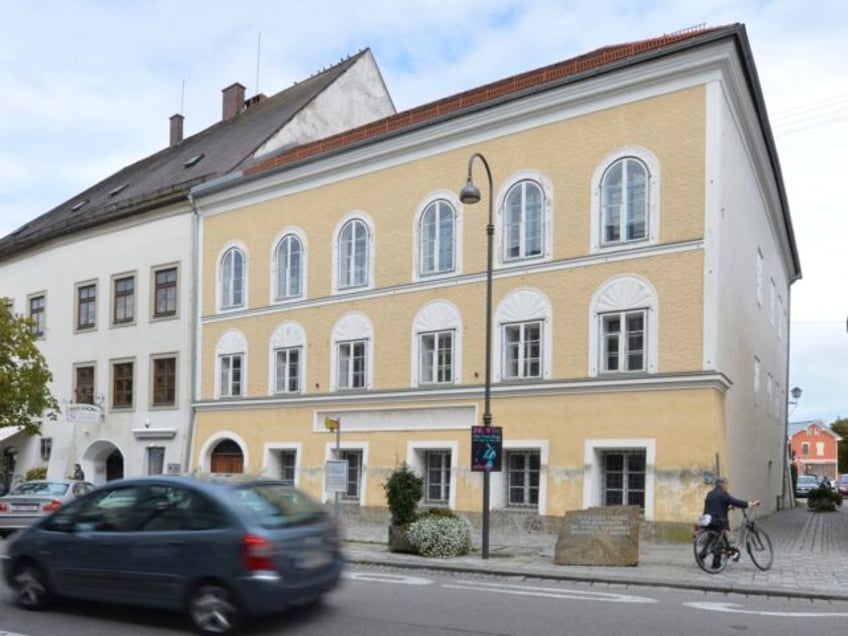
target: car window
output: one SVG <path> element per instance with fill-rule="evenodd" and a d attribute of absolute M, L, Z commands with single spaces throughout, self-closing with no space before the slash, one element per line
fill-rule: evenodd
<path fill-rule="evenodd" d="M 136 529 L 143 531 L 205 530 L 223 527 L 227 524 L 226 518 L 218 505 L 199 493 L 180 487 L 159 485 L 149 487 L 145 498 L 139 502 L 137 513 L 138 524 Z"/>
<path fill-rule="evenodd" d="M 276 527 L 301 523 L 315 519 L 325 514 L 324 508 L 320 504 L 305 493 L 294 488 L 275 483 L 273 484 L 251 484 L 239 487 L 234 490 L 234 499 L 241 508 L 250 512 L 263 526 Z"/>
<path fill-rule="evenodd" d="M 129 486 L 103 490 L 98 492 L 93 496 L 85 498 L 82 505 L 73 520 L 73 526 L 76 531 L 84 532 L 89 531 L 123 531 L 132 530 L 135 523 L 134 509 L 144 495 L 144 488 L 140 486 Z"/>
<path fill-rule="evenodd" d="M 63 495 L 68 491 L 69 484 L 60 482 L 24 482 L 15 487 L 10 494 L 17 495 L 38 495 L 59 496 Z"/>

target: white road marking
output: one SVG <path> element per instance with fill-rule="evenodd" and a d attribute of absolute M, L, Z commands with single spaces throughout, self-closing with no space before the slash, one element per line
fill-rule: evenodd
<path fill-rule="evenodd" d="M 397 575 L 374 572 L 343 572 L 342 576 L 347 579 L 382 583 L 411 585 L 418 586 L 429 585 L 433 583 L 430 579 L 419 577 Z"/>
<path fill-rule="evenodd" d="M 713 602 L 689 602 L 682 605 L 698 609 L 713 611 L 731 613 L 750 614 L 775 617 L 800 618 L 829 617 L 848 617 L 848 612 L 791 612 L 765 611 L 740 609 L 742 606 L 738 604 Z"/>
<path fill-rule="evenodd" d="M 655 599 L 644 597 L 612 593 L 595 592 L 554 588 L 509 585 L 474 581 L 461 581 L 456 585 L 446 585 L 441 586 L 450 589 L 459 589 L 510 594 L 522 596 L 531 596 L 564 599 L 603 602 L 630 603 L 657 603 Z"/>

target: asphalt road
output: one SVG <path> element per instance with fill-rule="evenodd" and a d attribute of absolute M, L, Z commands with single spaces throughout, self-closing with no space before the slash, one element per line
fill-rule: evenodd
<path fill-rule="evenodd" d="M 619 585 L 579 584 L 477 575 L 403 571 L 386 568 L 351 568 L 341 588 L 327 596 L 318 606 L 255 622 L 246 634 L 254 636 L 286 635 L 307 636 L 377 636 L 388 635 L 421 636 L 505 636 L 600 635 L 625 633 L 631 636 L 666 634 L 726 635 L 741 632 L 774 636 L 794 636 L 800 633 L 841 633 L 848 618 L 848 603 L 737 595 Z M 49 612 L 27 613 L 11 604 L 9 589 L 0 587 L 0 636 L 88 636 L 103 635 L 138 636 L 191 633 L 185 620 L 179 615 L 135 609 L 105 607 L 97 604 L 62 604 Z"/>

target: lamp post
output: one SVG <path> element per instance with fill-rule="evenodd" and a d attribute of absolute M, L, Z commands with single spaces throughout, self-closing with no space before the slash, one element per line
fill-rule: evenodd
<path fill-rule="evenodd" d="M 488 223 L 486 227 L 487 239 L 486 305 L 484 401 L 483 427 L 491 427 L 492 417 L 490 408 L 491 376 L 492 311 L 493 247 L 494 226 L 493 221 L 493 180 L 488 162 L 482 154 L 475 152 L 468 159 L 467 182 L 460 192 L 459 197 L 462 204 L 476 204 L 481 200 L 481 194 L 479 189 L 472 181 L 472 167 L 475 159 L 479 159 L 485 169 L 488 181 Z M 483 473 L 482 547 L 482 559 L 489 559 L 490 472 L 486 469 Z"/>
<path fill-rule="evenodd" d="M 794 491 L 793 486 L 789 477 L 790 473 L 789 463 L 791 458 L 790 443 L 788 432 L 789 418 L 797 407 L 802 394 L 802 389 L 797 386 L 791 389 L 790 394 L 792 400 L 786 403 L 794 408 L 787 410 L 785 421 L 785 428 L 783 444 L 784 446 L 782 507 L 786 509 L 786 498 L 788 493 L 790 502 L 794 504 Z"/>

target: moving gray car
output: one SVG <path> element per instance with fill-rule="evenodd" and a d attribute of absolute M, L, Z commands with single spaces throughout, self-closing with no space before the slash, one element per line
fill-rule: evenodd
<path fill-rule="evenodd" d="M 32 480 L 16 484 L 9 493 L 0 498 L 0 537 L 5 537 L 14 532 L 31 525 L 36 521 L 59 509 L 64 504 L 94 489 L 94 484 L 79 480 Z"/>
<path fill-rule="evenodd" d="M 44 608 L 53 596 L 165 609 L 186 612 L 197 630 L 205 634 L 232 634 L 246 616 L 259 616 L 310 603 L 338 585 L 343 567 L 338 525 L 323 506 L 298 489 L 273 480 L 246 478 L 228 479 L 211 476 L 166 476 L 119 480 L 98 488 L 13 537 L 3 563 L 3 573 L 20 606 L 32 610 Z"/>

